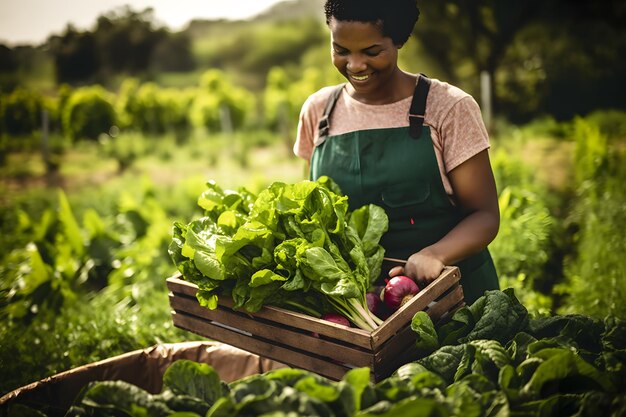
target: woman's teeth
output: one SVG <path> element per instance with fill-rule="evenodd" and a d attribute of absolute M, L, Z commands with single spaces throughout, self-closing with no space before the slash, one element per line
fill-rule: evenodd
<path fill-rule="evenodd" d="M 357 76 L 358 75 L 353 75 L 350 77 L 358 81 L 364 81 L 368 79 L 369 77 L 369 75 Z"/>

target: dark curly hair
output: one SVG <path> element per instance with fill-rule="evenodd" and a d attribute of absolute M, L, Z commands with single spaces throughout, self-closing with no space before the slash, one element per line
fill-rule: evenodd
<path fill-rule="evenodd" d="M 324 6 L 327 25 L 332 18 L 341 21 L 371 22 L 380 26 L 383 36 L 390 37 L 396 45 L 402 45 L 408 40 L 417 21 L 420 13 L 415 0 L 327 0 Z"/>

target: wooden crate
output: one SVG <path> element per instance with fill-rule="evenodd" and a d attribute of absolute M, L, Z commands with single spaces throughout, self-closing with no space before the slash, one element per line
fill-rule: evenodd
<path fill-rule="evenodd" d="M 333 323 L 300 313 L 275 307 L 267 306 L 254 313 L 232 310 L 233 302 L 229 297 L 219 296 L 218 309 L 212 310 L 200 306 L 196 298 L 197 286 L 178 277 L 167 278 L 167 283 L 170 293 L 169 297 L 174 326 L 208 338 L 222 342 L 293 367 L 309 370 L 334 380 L 340 380 L 348 369 L 356 367 L 370 367 L 373 382 L 387 377 L 400 366 L 416 358 L 414 333 L 409 326 L 414 313 L 425 310 L 434 321 L 441 320 L 464 304 L 458 267 L 446 267 L 442 274 L 386 320 L 379 328 L 372 332 Z M 314 331 L 319 337 L 312 336 Z"/>

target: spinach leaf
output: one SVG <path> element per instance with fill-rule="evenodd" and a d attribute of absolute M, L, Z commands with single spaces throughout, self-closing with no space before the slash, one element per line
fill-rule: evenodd
<path fill-rule="evenodd" d="M 528 383 L 523 387 L 521 392 L 532 399 L 543 398 L 556 393 L 569 394 L 576 394 L 588 391 L 615 392 L 615 389 L 611 382 L 605 379 L 600 371 L 590 364 L 582 359 L 569 349 L 555 348 L 551 349 L 545 349 L 532 355 L 542 361 L 533 373 Z"/>
<path fill-rule="evenodd" d="M 449 384 L 453 382 L 457 371 L 468 348 L 466 344 L 454 346 L 450 345 L 442 347 L 430 355 L 417 361 L 421 365 L 430 371 L 438 374 Z"/>
<path fill-rule="evenodd" d="M 424 356 L 428 355 L 439 348 L 438 335 L 430 316 L 425 311 L 418 311 L 413 317 L 411 323 L 411 328 L 416 334 L 416 344 L 419 356 Z"/>
<path fill-rule="evenodd" d="M 171 390 L 175 395 L 185 395 L 197 398 L 211 405 L 219 398 L 225 396 L 228 392 L 228 387 L 222 382 L 217 373 L 210 365 L 182 359 L 174 362 L 168 367 L 164 374 L 163 379 L 164 388 Z"/>
<path fill-rule="evenodd" d="M 122 381 L 101 381 L 89 384 L 81 395 L 76 405 L 79 408 L 88 408 L 92 410 L 97 410 L 101 413 L 108 415 L 146 416 L 167 416 L 175 412 L 170 409 L 162 399 L 132 384 Z"/>
<path fill-rule="evenodd" d="M 439 331 L 439 338 L 442 345 L 468 342 L 473 340 L 486 339 L 497 340 L 504 345 L 519 332 L 527 328 L 529 320 L 528 312 L 524 306 L 519 303 L 512 290 L 508 289 L 503 291 L 496 290 L 488 291 L 471 305 L 463 307 L 454 314 L 450 322 L 442 326 Z"/>

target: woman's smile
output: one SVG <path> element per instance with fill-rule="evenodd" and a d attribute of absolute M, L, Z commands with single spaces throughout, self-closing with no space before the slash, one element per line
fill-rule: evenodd
<path fill-rule="evenodd" d="M 352 74 L 351 73 L 350 78 L 358 82 L 362 82 L 367 81 L 370 77 L 370 75 L 368 74 L 360 75 Z"/>

